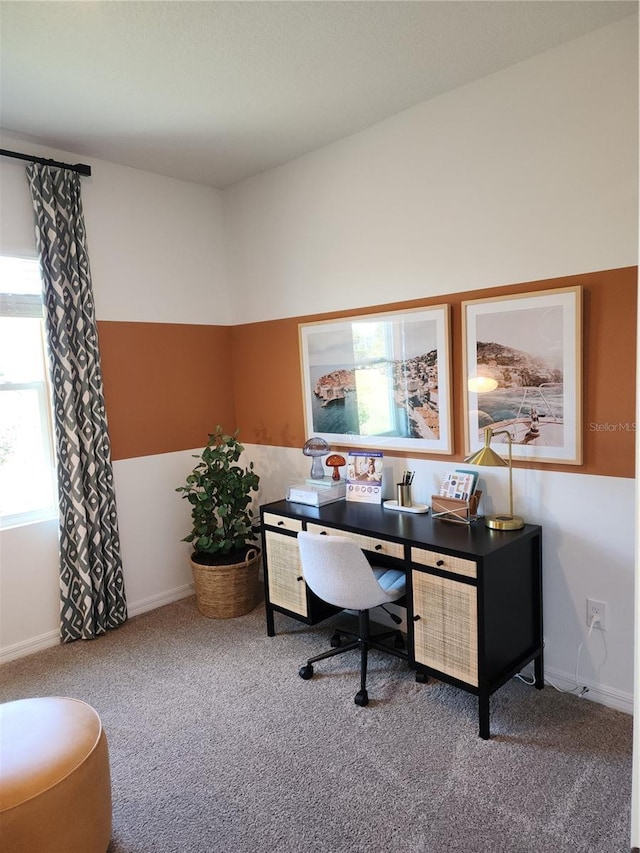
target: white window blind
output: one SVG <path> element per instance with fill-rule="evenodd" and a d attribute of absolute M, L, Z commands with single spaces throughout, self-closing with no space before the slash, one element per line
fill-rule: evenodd
<path fill-rule="evenodd" d="M 45 355 L 42 296 L 38 261 L 34 259 L 0 256 L 0 527 L 7 527 L 52 517 L 57 514 L 56 506 L 51 414 Z"/>

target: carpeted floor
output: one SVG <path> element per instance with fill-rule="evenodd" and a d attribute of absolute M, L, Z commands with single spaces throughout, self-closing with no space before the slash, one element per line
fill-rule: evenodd
<path fill-rule="evenodd" d="M 199 616 L 192 598 L 137 617 L 98 640 L 54 648 L 0 667 L 2 701 L 37 695 L 69 695 L 86 700 L 99 711 L 109 739 L 113 795 L 113 838 L 110 853 L 252 853 L 256 851 L 323 853 L 378 851 L 385 853 L 629 853 L 632 720 L 629 716 L 548 688 L 541 692 L 514 679 L 491 698 L 492 740 L 478 739 L 476 698 L 441 683 L 418 684 L 400 660 L 372 654 L 369 681 L 370 705 L 361 709 L 352 702 L 358 683 L 356 652 L 318 664 L 312 681 L 302 681 L 296 672 L 307 656 L 326 650 L 335 619 L 310 629 L 282 616 L 276 618 L 277 637 L 267 638 L 262 606 L 246 617 L 222 622 Z"/>

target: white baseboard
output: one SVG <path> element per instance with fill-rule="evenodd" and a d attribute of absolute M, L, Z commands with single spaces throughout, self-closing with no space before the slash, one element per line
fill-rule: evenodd
<path fill-rule="evenodd" d="M 55 630 L 43 634 L 9 646 L 0 650 L 0 664 L 24 657 L 51 647 L 58 645 L 60 641 L 59 631 Z"/>
<path fill-rule="evenodd" d="M 190 583 L 154 596 L 149 597 L 139 601 L 131 603 L 127 603 L 128 616 L 132 617 L 155 609 L 178 600 L 194 595 L 194 585 Z"/>
<path fill-rule="evenodd" d="M 634 706 L 633 695 L 605 685 L 596 684 L 585 679 L 580 679 L 580 685 L 589 688 L 582 698 L 599 703 L 616 710 L 632 715 Z M 567 673 L 545 667 L 544 676 L 546 687 L 553 689 L 553 685 L 562 690 L 569 691 L 576 687 L 575 676 Z"/>
<path fill-rule="evenodd" d="M 59 632 L 54 630 L 30 639 L 16 643 L 0 650 L 0 665 L 41 651 L 59 645 L 60 641 Z M 128 616 L 132 617 L 155 609 L 194 594 L 193 584 L 186 584 L 180 587 L 131 603 L 127 603 Z"/>

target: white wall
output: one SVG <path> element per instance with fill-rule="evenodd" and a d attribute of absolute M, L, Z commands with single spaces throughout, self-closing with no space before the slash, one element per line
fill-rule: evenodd
<path fill-rule="evenodd" d="M 58 558 L 58 520 L 54 519 L 0 531 L 0 661 L 31 653 L 54 643 L 59 634 L 59 610 L 60 604 Z"/>
<path fill-rule="evenodd" d="M 215 324 L 229 324 L 228 285 L 223 244 L 221 194 L 213 189 L 38 146 L 13 134 L 1 133 L 0 147 L 74 163 L 81 161 L 92 165 L 92 178 L 82 178 L 82 194 L 98 320 Z M 129 612 L 134 614 L 190 593 L 188 547 L 178 541 L 189 529 L 184 520 L 185 510 L 174 490 L 194 464 L 189 452 L 115 462 L 114 471 Z M 0 659 L 10 659 L 56 642 L 59 630 L 57 522 L 51 521 L 0 531 Z M 23 161 L 0 158 L 0 252 L 35 256 L 34 220 Z"/>
<path fill-rule="evenodd" d="M 638 75 L 637 18 L 632 17 L 404 112 L 365 131 L 228 189 L 224 198 L 236 323 L 358 307 L 631 265 L 637 262 Z"/>
<path fill-rule="evenodd" d="M 189 507 L 174 490 L 193 468 L 193 450 L 117 461 L 113 465 L 125 586 L 129 617 L 193 593 L 189 561 L 190 546 L 180 541 L 190 530 Z M 0 550 L 2 562 L 0 577 L 0 662 L 13 659 L 56 644 L 59 640 L 59 600 L 58 523 L 57 519 L 0 531 Z"/>
<path fill-rule="evenodd" d="M 193 323 L 227 325 L 231 323 L 227 295 L 229 290 L 223 241 L 221 194 L 214 189 L 36 145 L 12 134 L 0 131 L 0 147 L 70 163 L 84 162 L 92 166 L 92 177 L 82 177 L 82 194 L 97 319 L 106 320 L 170 323 Z M 35 250 L 34 218 L 23 161 L 0 158 L 0 252 L 33 254 Z"/>
<path fill-rule="evenodd" d="M 407 111 L 354 136 L 224 191 L 230 277 L 234 283 L 235 321 L 254 321 L 348 308 L 633 265 L 638 259 L 638 84 L 637 17 L 627 19 Z M 565 474 L 548 470 L 513 473 L 517 513 L 543 526 L 546 677 L 561 687 L 572 687 L 581 642 L 579 681 L 590 688 L 588 696 L 630 712 L 633 699 L 634 480 Z M 410 460 L 416 471 L 416 499 L 427 502 L 447 463 Z M 289 450 L 252 448 L 258 470 L 292 470 Z M 608 631 L 587 633 L 586 597 L 608 602 Z M 495 507 L 507 506 L 504 478 L 493 472 L 484 478 Z"/>

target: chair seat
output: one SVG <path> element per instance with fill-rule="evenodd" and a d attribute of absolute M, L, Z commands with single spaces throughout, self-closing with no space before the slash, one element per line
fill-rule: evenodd
<path fill-rule="evenodd" d="M 399 598 L 406 594 L 406 576 L 404 572 L 395 569 L 391 569 L 384 567 L 372 566 L 373 572 L 379 584 L 384 592 L 388 594 L 396 594 L 394 598 Z M 387 596 L 382 603 L 390 600 Z"/>

